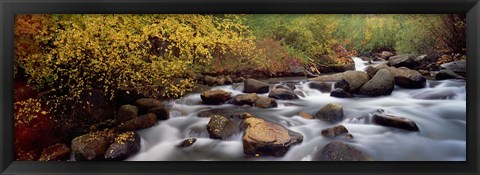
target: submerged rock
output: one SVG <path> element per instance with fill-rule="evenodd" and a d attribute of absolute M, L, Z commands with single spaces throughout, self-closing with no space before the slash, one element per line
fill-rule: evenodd
<path fill-rule="evenodd" d="M 278 89 L 274 89 L 269 93 L 268 97 L 276 99 L 285 100 L 290 100 L 299 99 L 299 98 L 293 91 L 279 88 Z"/>
<path fill-rule="evenodd" d="M 269 89 L 269 85 L 266 83 L 253 79 L 246 79 L 244 83 L 244 93 L 255 93 L 259 94 L 268 93 Z"/>
<path fill-rule="evenodd" d="M 384 126 L 398 128 L 410 131 L 419 131 L 419 129 L 414 121 L 403 117 L 401 117 L 385 114 L 384 110 L 377 110 L 377 112 L 372 113 L 372 115 L 373 123 Z"/>
<path fill-rule="evenodd" d="M 303 141 L 303 136 L 299 133 L 289 130 L 277 124 L 265 121 L 261 119 L 251 117 L 244 120 L 245 121 L 246 130 L 244 134 L 242 139 L 243 143 L 244 153 L 248 155 L 252 155 L 261 156 L 265 155 L 282 156 L 287 152 L 292 145 L 300 143 Z"/>
<path fill-rule="evenodd" d="M 176 147 L 181 148 L 189 147 L 193 145 L 197 140 L 196 138 L 190 138 L 183 140 L 183 141 L 176 145 Z"/>
<path fill-rule="evenodd" d="M 110 144 L 112 139 L 114 138 L 112 134 L 106 130 L 104 131 L 100 131 L 91 133 L 74 138 L 71 145 L 72 149 L 73 152 L 76 160 L 100 160 L 104 158 L 104 154 L 108 148 Z"/>
<path fill-rule="evenodd" d="M 222 104 L 231 99 L 231 93 L 223 90 L 217 89 L 219 90 L 213 90 L 207 91 L 203 93 L 200 95 L 202 100 L 205 104 L 214 105 L 218 105 Z"/>
<path fill-rule="evenodd" d="M 395 80 L 393 74 L 389 71 L 385 69 L 381 69 L 381 70 L 377 72 L 373 78 L 366 83 L 360 88 L 359 93 L 360 95 L 371 96 L 375 96 L 390 95 L 392 92 L 394 88 Z"/>
<path fill-rule="evenodd" d="M 262 108 L 274 108 L 278 106 L 278 105 L 274 99 L 266 97 L 259 97 L 255 102 L 255 107 Z"/>
<path fill-rule="evenodd" d="M 137 133 L 130 131 L 120 134 L 116 137 L 114 142 L 110 145 L 106 152 L 104 156 L 105 160 L 123 160 L 138 152 L 140 149 L 140 137 Z"/>
<path fill-rule="evenodd" d="M 322 130 L 321 132 L 322 136 L 326 137 L 333 138 L 340 135 L 345 134 L 347 134 L 349 131 L 342 125 L 338 125 L 336 126 L 330 127 Z"/>
<path fill-rule="evenodd" d="M 116 113 L 115 120 L 117 124 L 119 124 L 135 118 L 138 116 L 138 109 L 140 109 L 136 106 L 130 105 L 122 105 L 118 110 L 117 115 Z"/>
<path fill-rule="evenodd" d="M 207 130 L 209 134 L 210 138 L 219 139 L 225 139 L 240 131 L 238 124 L 230 119 L 225 117 L 221 115 L 212 115 L 209 122 L 207 125 Z"/>
<path fill-rule="evenodd" d="M 314 152 L 313 160 L 318 161 L 370 161 L 371 159 L 361 151 L 350 145 L 342 142 L 335 141 L 326 145 L 321 149 L 315 153 Z"/>
<path fill-rule="evenodd" d="M 320 119 L 331 123 L 335 123 L 339 122 L 343 120 L 343 106 L 339 104 L 335 104 L 331 103 L 332 104 L 328 104 L 323 107 L 315 114 L 315 118 L 318 119 Z"/>
<path fill-rule="evenodd" d="M 64 144 L 57 144 L 53 145 L 43 149 L 39 158 L 38 161 L 65 161 L 69 159 L 70 155 L 71 149 Z"/>

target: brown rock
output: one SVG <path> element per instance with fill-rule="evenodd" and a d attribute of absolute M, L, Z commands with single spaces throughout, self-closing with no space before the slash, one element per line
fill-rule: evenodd
<path fill-rule="evenodd" d="M 252 93 L 248 94 L 242 94 L 238 95 L 234 98 L 232 103 L 236 105 L 242 106 L 243 105 L 248 105 L 253 106 L 256 101 L 257 101 L 258 97 L 256 93 Z"/>
<path fill-rule="evenodd" d="M 336 137 L 336 136 L 348 133 L 348 130 L 342 125 L 338 125 L 336 126 L 330 127 L 325 129 L 321 131 L 322 136 L 332 138 Z"/>
<path fill-rule="evenodd" d="M 126 132 L 118 135 L 115 139 L 115 140 L 109 147 L 104 155 L 105 160 L 123 160 L 138 152 L 140 149 L 140 137 L 137 133 L 130 131 Z"/>
<path fill-rule="evenodd" d="M 66 146 L 65 144 L 56 144 L 54 145 L 53 145 L 43 149 L 39 158 L 38 161 L 65 161 L 69 159 L 70 155 L 71 149 Z"/>
<path fill-rule="evenodd" d="M 244 93 L 258 93 L 256 94 L 268 93 L 269 89 L 269 85 L 266 83 L 253 79 L 246 79 L 244 83 Z"/>
<path fill-rule="evenodd" d="M 163 107 L 163 102 L 157 99 L 153 98 L 143 98 L 136 100 L 135 104 L 139 107 L 141 111 L 140 114 L 142 114 L 148 111 L 149 109 L 159 107 Z"/>
<path fill-rule="evenodd" d="M 379 111 L 372 113 L 373 121 L 374 123 L 379 125 L 404 129 L 410 131 L 414 131 L 418 132 L 420 130 L 419 129 L 414 121 L 403 117 L 401 117 L 385 114 L 384 110 L 377 110 Z"/>
<path fill-rule="evenodd" d="M 213 90 L 207 91 L 201 94 L 201 98 L 204 103 L 206 104 L 213 105 L 217 105 L 222 104 L 231 99 L 231 93 L 223 90 L 217 89 L 219 90 Z"/>
<path fill-rule="evenodd" d="M 167 108 L 162 106 L 163 107 L 159 107 L 151 108 L 148 112 L 148 113 L 152 113 L 156 115 L 158 120 L 166 120 L 170 118 L 169 113 Z"/>
<path fill-rule="evenodd" d="M 299 98 L 293 91 L 280 88 L 276 88 L 278 89 L 274 89 L 269 93 L 268 97 L 276 99 L 285 100 L 290 100 L 299 99 Z"/>
<path fill-rule="evenodd" d="M 335 141 L 326 145 L 320 150 L 315 153 L 314 152 L 313 160 L 318 161 L 368 161 L 372 159 L 359 150 L 352 146 L 341 142 Z"/>
<path fill-rule="evenodd" d="M 151 113 L 147 113 L 146 115 L 142 115 L 134 119 L 128 121 L 121 124 L 116 127 L 116 130 L 120 132 L 133 131 L 134 131 L 151 127 L 155 125 L 157 121 L 157 117 L 155 114 Z"/>
<path fill-rule="evenodd" d="M 274 108 L 278 106 L 278 105 L 275 100 L 271 98 L 265 97 L 260 96 L 260 98 L 259 96 L 255 103 L 255 107 L 262 108 Z"/>
<path fill-rule="evenodd" d="M 332 104 L 328 104 L 323 107 L 315 114 L 315 118 L 318 119 L 320 119 L 331 123 L 335 123 L 339 122 L 343 120 L 343 106 L 339 104 L 334 104 L 330 103 Z"/>
<path fill-rule="evenodd" d="M 129 105 L 122 105 L 118 110 L 118 111 L 115 118 L 116 123 L 119 124 L 132 119 L 136 118 L 138 115 L 138 108 L 137 106 Z"/>
<path fill-rule="evenodd" d="M 239 126 L 233 121 L 232 120 L 221 115 L 213 115 L 210 119 L 209 123 L 207 125 L 207 130 L 209 134 L 210 138 L 219 139 L 225 139 L 240 131 Z"/>
<path fill-rule="evenodd" d="M 109 134 L 107 130 L 103 131 L 100 131 L 80 136 L 73 139 L 71 144 L 72 150 L 75 155 L 75 159 L 78 160 L 100 160 L 104 158 L 103 156 L 106 151 L 108 148 L 113 138 L 114 138 L 113 135 Z"/>

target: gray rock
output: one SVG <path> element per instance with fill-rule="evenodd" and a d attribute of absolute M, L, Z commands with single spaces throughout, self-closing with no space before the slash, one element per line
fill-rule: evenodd
<path fill-rule="evenodd" d="M 410 131 L 419 131 L 419 129 L 415 122 L 412 120 L 402 117 L 395 116 L 386 114 L 383 110 L 379 110 L 376 112 L 372 113 L 373 123 L 384 126 L 398 128 Z"/>
<path fill-rule="evenodd" d="M 124 160 L 136 153 L 140 150 L 140 137 L 137 133 L 130 131 L 126 132 L 118 135 L 115 139 L 115 141 L 111 144 L 107 150 L 104 155 L 105 160 Z"/>
<path fill-rule="evenodd" d="M 244 105 L 254 106 L 255 103 L 259 97 L 258 97 L 256 93 L 252 93 L 248 94 L 242 94 L 235 96 L 232 102 L 233 104 L 241 106 Z"/>
<path fill-rule="evenodd" d="M 335 141 L 326 145 L 320 150 L 315 153 L 314 152 L 313 160 L 318 161 L 370 161 L 371 159 L 365 154 L 359 150 L 352 146 L 341 142 Z"/>
<path fill-rule="evenodd" d="M 318 119 L 320 119 L 331 123 L 335 123 L 339 122 L 343 120 L 343 106 L 339 104 L 334 104 L 330 103 L 332 104 L 328 104 L 323 107 L 315 114 L 315 118 Z"/>
<path fill-rule="evenodd" d="M 374 77 L 362 86 L 359 92 L 360 95 L 371 96 L 375 96 L 390 95 L 392 92 L 394 88 L 395 80 L 393 74 L 389 71 L 385 69 L 382 69 L 376 73 Z"/>
<path fill-rule="evenodd" d="M 347 92 L 340 88 L 337 88 L 333 90 L 330 94 L 330 96 L 334 97 L 343 98 L 351 98 L 354 96 L 351 93 Z"/>
<path fill-rule="evenodd" d="M 256 94 L 268 93 L 269 89 L 269 85 L 266 83 L 253 79 L 246 79 L 244 83 L 244 93 L 258 93 Z"/>
<path fill-rule="evenodd" d="M 310 82 L 309 86 L 310 88 L 318 90 L 323 93 L 330 92 L 332 89 L 332 83 L 330 82 Z"/>
<path fill-rule="evenodd" d="M 322 130 L 321 132 L 322 136 L 326 137 L 333 138 L 340 135 L 345 134 L 347 134 L 349 131 L 342 125 L 338 125 L 336 126 L 330 127 Z"/>
<path fill-rule="evenodd" d="M 210 138 L 219 139 L 225 139 L 240 131 L 238 125 L 233 121 L 232 120 L 221 115 L 212 115 L 209 122 L 207 125 L 207 130 L 209 134 Z"/>
<path fill-rule="evenodd" d="M 278 106 L 278 105 L 274 99 L 266 97 L 260 97 L 256 100 L 255 105 L 255 107 L 262 108 L 274 108 Z"/>
<path fill-rule="evenodd" d="M 276 99 L 285 100 L 290 100 L 299 99 L 299 98 L 294 92 L 290 90 L 283 89 L 277 88 L 279 89 L 274 89 L 269 93 L 268 97 Z"/>

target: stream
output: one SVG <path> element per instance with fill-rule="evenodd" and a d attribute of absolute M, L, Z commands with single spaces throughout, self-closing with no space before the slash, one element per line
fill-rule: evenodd
<path fill-rule="evenodd" d="M 377 161 L 466 161 L 466 95 L 465 80 L 427 80 L 427 87 L 420 89 L 407 89 L 396 86 L 394 90 L 390 96 L 386 96 L 366 98 L 341 98 L 331 97 L 329 92 L 324 93 L 309 87 L 309 83 L 305 77 L 290 77 L 261 80 L 269 83 L 272 87 L 276 84 L 283 84 L 287 82 L 295 84 L 295 92 L 305 96 L 295 100 L 277 100 L 278 108 L 263 109 L 254 107 L 243 107 L 230 104 L 216 105 L 206 105 L 202 103 L 199 93 L 192 93 L 182 98 L 171 102 L 172 108 L 169 120 L 160 121 L 153 127 L 137 131 L 141 138 L 141 148 L 139 152 L 126 160 L 129 161 L 194 161 L 198 160 L 227 161 L 254 160 L 259 161 L 310 161 L 314 152 L 334 140 L 343 140 L 339 138 L 326 138 L 321 135 L 321 130 L 339 124 L 344 125 L 354 137 L 351 141 L 346 142 Z M 211 139 L 206 129 L 209 118 L 198 116 L 208 111 L 222 112 L 226 116 L 234 113 L 248 112 L 256 117 L 279 124 L 293 131 L 301 133 L 304 137 L 303 142 L 293 146 L 283 157 L 249 157 L 244 155 L 242 141 L 242 133 L 232 136 L 225 140 Z M 376 125 L 367 120 L 358 117 L 368 114 L 380 108 L 393 115 L 407 118 L 416 122 L 420 132 L 412 132 L 395 128 Z M 336 124 L 332 124 L 316 119 L 306 119 L 299 116 L 297 112 L 305 112 L 313 114 L 328 103 L 338 103 L 344 106 L 344 120 Z M 242 93 L 244 83 L 239 83 L 232 85 L 216 86 L 211 89 L 220 89 L 230 92 L 235 96 Z M 175 146 L 189 137 L 194 137 L 198 140 L 191 147 L 179 148 Z M 355 57 L 355 66 L 357 70 L 362 70 L 367 66 L 367 62 Z M 268 94 L 259 94 L 259 96 L 268 96 Z"/>

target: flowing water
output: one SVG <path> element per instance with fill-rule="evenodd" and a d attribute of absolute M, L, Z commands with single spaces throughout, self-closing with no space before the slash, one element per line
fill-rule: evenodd
<path fill-rule="evenodd" d="M 344 105 L 344 120 L 340 124 L 344 125 L 355 138 L 350 141 L 340 138 L 335 139 L 345 141 L 363 152 L 375 160 L 382 161 L 466 161 L 466 92 L 464 80 L 446 80 L 438 81 L 428 80 L 427 87 L 420 89 L 406 89 L 395 86 L 393 93 L 389 96 L 366 98 L 357 97 L 348 99 L 331 97 L 328 93 L 323 93 L 317 90 L 309 88 L 309 83 L 304 77 L 297 78 L 286 78 L 270 80 L 272 86 L 288 82 L 295 83 L 297 93 L 301 93 L 305 96 L 297 100 L 277 100 L 278 107 L 269 109 L 251 108 L 246 108 L 229 104 L 219 105 L 205 105 L 201 103 L 200 94 L 190 94 L 183 98 L 173 101 L 169 120 L 159 122 L 153 127 L 139 131 L 142 146 L 140 152 L 127 159 L 131 161 L 225 160 L 263 160 L 306 161 L 311 160 L 314 152 L 334 140 L 321 136 L 321 130 L 337 124 L 331 124 L 315 119 L 305 119 L 297 115 L 300 111 L 313 114 L 328 103 L 338 103 Z M 304 141 L 300 144 L 292 146 L 284 157 L 246 157 L 243 152 L 242 137 L 241 133 L 224 140 L 210 139 L 206 128 L 209 118 L 197 117 L 205 111 L 213 111 L 228 114 L 239 112 L 248 112 L 259 118 L 274 122 L 294 131 L 301 133 L 304 137 Z M 372 124 L 369 120 L 360 117 L 372 112 L 380 108 L 390 114 L 407 118 L 416 122 L 420 132 L 413 132 Z M 225 86 L 216 86 L 211 89 L 221 89 L 231 92 L 233 96 L 241 94 L 243 89 L 243 83 Z M 183 140 L 190 137 L 197 137 L 197 142 L 187 148 L 179 148 L 175 146 Z M 363 70 L 367 63 L 359 58 L 354 58 L 356 70 Z M 259 94 L 264 97 L 269 94 Z"/>

